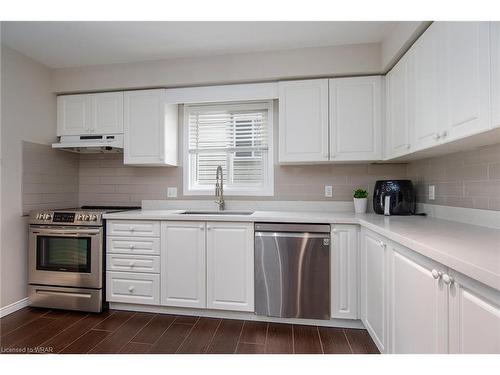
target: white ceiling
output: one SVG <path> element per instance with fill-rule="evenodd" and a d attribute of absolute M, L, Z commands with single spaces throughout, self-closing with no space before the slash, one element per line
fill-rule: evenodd
<path fill-rule="evenodd" d="M 2 22 L 2 42 L 14 49 L 52 68 L 72 67 L 103 64 L 120 63 L 187 57 L 216 55 L 262 51 L 366 43 L 379 43 L 394 28 L 397 22 L 329 21 L 325 22 L 166 22 Z"/>

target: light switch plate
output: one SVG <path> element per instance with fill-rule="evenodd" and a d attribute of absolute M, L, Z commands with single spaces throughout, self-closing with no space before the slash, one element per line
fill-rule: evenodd
<path fill-rule="evenodd" d="M 176 198 L 177 196 L 177 187 L 168 187 L 167 192 L 167 197 L 170 198 Z"/>
<path fill-rule="evenodd" d="M 428 188 L 428 199 L 431 200 L 435 200 L 435 185 L 429 185 Z"/>
<path fill-rule="evenodd" d="M 333 189 L 331 185 L 325 185 L 325 197 L 332 197 L 333 195 Z"/>

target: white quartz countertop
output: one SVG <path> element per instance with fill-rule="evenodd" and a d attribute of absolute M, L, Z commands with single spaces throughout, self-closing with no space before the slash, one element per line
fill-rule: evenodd
<path fill-rule="evenodd" d="M 346 212 L 301 212 L 279 211 L 256 211 L 250 215 L 183 215 L 184 210 L 137 210 L 131 211 L 105 214 L 104 219 L 141 220 L 177 220 L 200 221 L 234 221 L 257 222 L 290 222 L 313 223 L 346 224 L 359 224 L 438 262 L 500 291 L 500 230 L 496 229 L 433 218 L 417 216 L 387 216 L 372 214 L 357 214 Z"/>

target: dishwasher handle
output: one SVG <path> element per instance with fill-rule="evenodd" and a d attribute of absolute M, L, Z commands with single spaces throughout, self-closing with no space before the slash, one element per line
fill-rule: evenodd
<path fill-rule="evenodd" d="M 300 233 L 286 232 L 255 232 L 255 237 L 265 237 L 288 238 L 306 238 L 311 239 L 316 238 L 329 239 L 331 234 L 327 233 L 314 233 L 304 232 Z"/>
<path fill-rule="evenodd" d="M 312 233 L 330 233 L 331 229 L 329 224 L 315 224 L 293 223 L 255 223 L 255 232 L 288 232 L 299 233 L 303 232 Z"/>

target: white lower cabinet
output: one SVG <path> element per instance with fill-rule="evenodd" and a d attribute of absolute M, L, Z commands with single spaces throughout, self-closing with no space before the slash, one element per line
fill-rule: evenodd
<path fill-rule="evenodd" d="M 160 304 L 160 254 L 159 221 L 123 220 L 108 220 L 107 225 L 106 252 L 106 301 L 111 302 L 156 305 Z"/>
<path fill-rule="evenodd" d="M 331 317 L 336 318 L 359 319 L 358 306 L 358 301 L 359 297 L 358 290 L 358 270 L 359 266 L 358 245 L 358 225 L 332 225 L 331 242 Z"/>
<path fill-rule="evenodd" d="M 207 307 L 213 309 L 245 311 L 254 311 L 254 228 L 252 223 L 207 222 Z"/>
<path fill-rule="evenodd" d="M 106 274 L 106 287 L 107 301 L 115 302 L 158 305 L 160 302 L 160 276 L 157 274 L 137 273 L 123 272 L 112 272 L 108 271 Z"/>
<path fill-rule="evenodd" d="M 500 354 L 500 292 L 484 285 L 449 268 L 366 229 L 361 230 L 361 319 L 372 338 L 382 353 L 442 353 L 493 353 Z"/>
<path fill-rule="evenodd" d="M 361 319 L 366 328 L 377 346 L 382 353 L 387 352 L 387 249 L 387 245 L 384 241 L 384 238 L 370 231 L 363 228 L 361 238 L 361 279 Z"/>
<path fill-rule="evenodd" d="M 205 223 L 193 221 L 169 221 L 161 223 L 161 234 L 162 238 L 161 249 L 161 304 L 169 306 L 201 308 L 206 307 L 206 292 L 205 287 L 206 283 L 205 240 Z"/>
<path fill-rule="evenodd" d="M 389 290 L 389 340 L 391 353 L 419 353 L 426 354 L 447 352 L 447 324 L 448 290 L 444 282 L 439 277 L 439 273 L 446 269 L 444 266 L 403 247 L 389 241 L 388 246 L 390 263 Z"/>
<path fill-rule="evenodd" d="M 449 352 L 457 354 L 500 354 L 500 291 L 496 291 L 454 271 L 450 271 L 449 274 L 451 281 L 449 288 Z"/>

